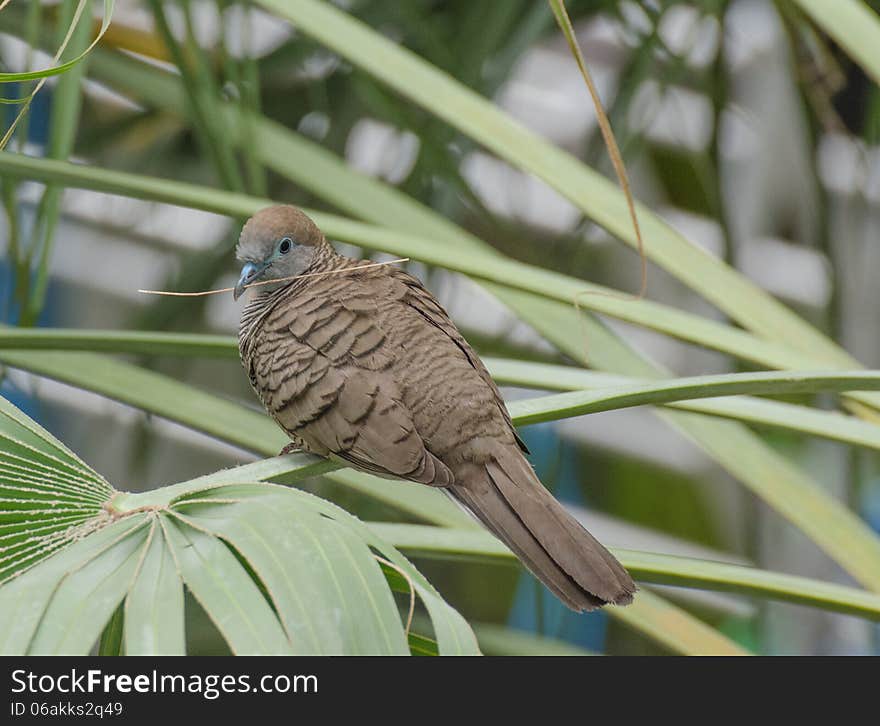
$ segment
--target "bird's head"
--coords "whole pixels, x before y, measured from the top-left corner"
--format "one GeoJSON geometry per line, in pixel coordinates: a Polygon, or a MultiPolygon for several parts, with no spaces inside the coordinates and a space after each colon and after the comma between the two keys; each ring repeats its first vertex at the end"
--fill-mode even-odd
{"type": "MultiPolygon", "coordinates": [[[[323,234],[309,217],[296,207],[288,205],[278,205],[263,209],[250,218],[243,227],[236,250],[236,258],[244,263],[241,269],[240,277],[234,289],[234,298],[238,300],[247,285],[259,281],[280,280],[298,275],[310,267],[319,248],[326,243],[323,234]]],[[[267,290],[275,289],[273,285],[264,285],[267,290]]]]}

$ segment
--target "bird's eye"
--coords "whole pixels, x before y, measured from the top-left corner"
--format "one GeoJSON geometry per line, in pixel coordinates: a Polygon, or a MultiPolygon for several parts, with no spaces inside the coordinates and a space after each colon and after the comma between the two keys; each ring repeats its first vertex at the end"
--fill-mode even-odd
{"type": "Polygon", "coordinates": [[[292,246],[292,239],[286,237],[281,240],[279,247],[280,254],[287,254],[290,250],[292,246]]]}

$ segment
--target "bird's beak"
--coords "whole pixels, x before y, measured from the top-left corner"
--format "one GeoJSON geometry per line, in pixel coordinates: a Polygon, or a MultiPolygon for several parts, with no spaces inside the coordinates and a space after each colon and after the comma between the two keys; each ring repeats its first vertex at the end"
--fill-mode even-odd
{"type": "Polygon", "coordinates": [[[247,285],[255,280],[266,268],[267,264],[258,264],[251,262],[247,262],[241,269],[240,277],[234,289],[233,295],[235,301],[242,295],[247,285]]]}

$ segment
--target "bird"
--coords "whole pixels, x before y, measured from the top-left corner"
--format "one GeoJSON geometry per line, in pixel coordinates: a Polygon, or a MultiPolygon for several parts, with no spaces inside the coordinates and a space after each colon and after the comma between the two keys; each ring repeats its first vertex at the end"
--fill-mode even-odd
{"type": "Polygon", "coordinates": [[[240,318],[239,356],[256,395],[292,442],[281,453],[301,449],[386,478],[410,481],[441,489],[471,513],[572,611],[590,611],[608,604],[629,605],[637,589],[628,571],[544,488],[524,454],[529,452],[516,432],[501,393],[479,357],[432,294],[417,278],[395,265],[378,265],[340,255],[313,221],[295,205],[275,205],[260,210],[243,225],[235,257],[243,264],[233,293],[235,301],[250,287],[240,318]]]}

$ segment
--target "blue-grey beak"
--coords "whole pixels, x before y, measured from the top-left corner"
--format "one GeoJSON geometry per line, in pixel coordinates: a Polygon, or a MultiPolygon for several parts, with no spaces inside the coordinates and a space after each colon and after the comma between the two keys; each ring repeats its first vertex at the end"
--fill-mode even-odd
{"type": "Polygon", "coordinates": [[[268,264],[258,264],[251,262],[247,262],[241,269],[240,277],[234,289],[233,297],[236,301],[242,295],[247,285],[255,280],[266,268],[268,264]]]}

